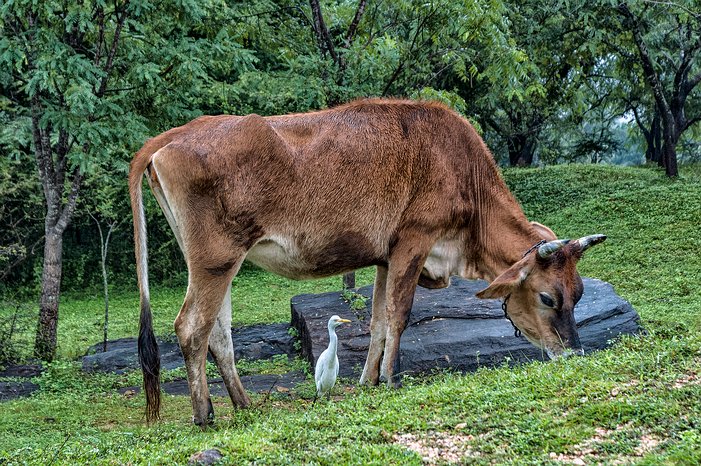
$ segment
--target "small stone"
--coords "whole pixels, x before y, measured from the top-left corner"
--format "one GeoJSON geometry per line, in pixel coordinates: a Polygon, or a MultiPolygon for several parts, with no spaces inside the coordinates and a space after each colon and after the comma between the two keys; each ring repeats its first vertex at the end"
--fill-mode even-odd
{"type": "Polygon", "coordinates": [[[211,465],[216,463],[223,459],[223,456],[219,450],[215,449],[209,449],[193,454],[188,461],[188,465],[211,465]]]}

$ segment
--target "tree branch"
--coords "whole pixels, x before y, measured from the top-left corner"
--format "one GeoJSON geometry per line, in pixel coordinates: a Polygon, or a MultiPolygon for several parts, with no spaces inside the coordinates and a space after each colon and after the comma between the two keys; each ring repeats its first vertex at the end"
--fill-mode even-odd
{"type": "Polygon", "coordinates": [[[101,81],[100,86],[96,94],[97,97],[101,97],[104,95],[111,70],[113,66],[113,61],[116,54],[118,43],[120,39],[120,34],[127,16],[126,8],[129,2],[130,1],[126,0],[123,6],[124,7],[120,16],[119,10],[116,10],[117,19],[117,23],[107,60],[105,65],[103,68],[104,75],[101,81]]]}
{"type": "Polygon", "coordinates": [[[701,121],[701,115],[698,116],[687,120],[685,126],[682,130],[683,131],[684,131],[695,124],[701,121]]]}
{"type": "Polygon", "coordinates": [[[51,159],[51,155],[50,148],[44,148],[44,141],[45,139],[42,134],[42,130],[40,126],[40,116],[41,112],[38,94],[32,98],[31,109],[32,131],[35,148],[36,161],[44,193],[44,196],[48,206],[54,206],[55,190],[55,183],[53,178],[54,174],[50,163],[51,159]]]}
{"type": "Polygon", "coordinates": [[[46,236],[42,235],[32,244],[28,253],[25,253],[19,256],[10,264],[8,264],[0,274],[0,281],[4,280],[10,273],[12,269],[20,264],[35,253],[35,250],[37,246],[43,243],[45,237],[46,236]]]}
{"type": "Polygon", "coordinates": [[[75,167],[72,174],[72,178],[71,189],[66,202],[56,223],[55,229],[62,234],[72,218],[77,202],[78,195],[81,187],[83,176],[80,172],[79,167],[75,167]]]}
{"type": "Polygon", "coordinates": [[[95,66],[98,66],[101,59],[102,47],[104,42],[105,32],[105,17],[104,10],[102,6],[98,5],[95,15],[98,20],[99,29],[98,36],[96,40],[97,48],[95,52],[94,63],[95,66]]]}
{"type": "Polygon", "coordinates": [[[660,111],[664,114],[668,114],[671,110],[663,91],[662,85],[656,73],[646,45],[643,40],[639,24],[636,18],[630,10],[627,3],[623,2],[617,7],[617,11],[626,19],[629,26],[629,30],[633,35],[634,41],[638,50],[638,55],[645,77],[652,89],[660,111]]]}
{"type": "Polygon", "coordinates": [[[360,0],[353,19],[348,28],[345,39],[345,47],[348,48],[351,46],[356,34],[358,26],[363,15],[366,7],[367,0],[360,0]]]}
{"type": "Polygon", "coordinates": [[[413,54],[414,50],[419,34],[423,32],[423,28],[430,18],[436,13],[436,9],[434,8],[425,15],[421,20],[416,29],[407,53],[408,56],[401,62],[388,81],[383,89],[382,96],[386,96],[391,86],[398,77],[401,72],[404,68],[407,59],[413,54]]]}
{"type": "Polygon", "coordinates": [[[638,111],[638,107],[628,100],[624,99],[628,105],[629,109],[633,111],[634,117],[639,128],[643,134],[646,141],[650,141],[652,137],[651,131],[650,131],[645,127],[644,123],[641,118],[638,111]]]}
{"type": "Polygon", "coordinates": [[[310,0],[310,4],[312,12],[314,31],[317,37],[317,39],[322,56],[327,52],[329,53],[335,64],[339,64],[337,54],[334,45],[324,21],[319,0],[310,0]]]}

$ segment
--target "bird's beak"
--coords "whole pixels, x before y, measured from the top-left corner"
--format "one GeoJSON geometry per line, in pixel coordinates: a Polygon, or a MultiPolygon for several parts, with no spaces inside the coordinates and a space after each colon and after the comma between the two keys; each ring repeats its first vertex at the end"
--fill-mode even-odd
{"type": "Polygon", "coordinates": [[[343,323],[351,323],[351,320],[345,319],[339,319],[338,322],[343,323]]]}

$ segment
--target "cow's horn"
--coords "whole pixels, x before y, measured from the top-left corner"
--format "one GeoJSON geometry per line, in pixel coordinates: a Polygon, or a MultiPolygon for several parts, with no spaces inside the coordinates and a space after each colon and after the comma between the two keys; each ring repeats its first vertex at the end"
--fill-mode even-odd
{"type": "Polygon", "coordinates": [[[543,259],[545,259],[569,243],[570,242],[569,238],[564,240],[556,240],[548,242],[542,245],[538,249],[538,256],[543,259]]]}
{"type": "Polygon", "coordinates": [[[606,240],[607,236],[602,234],[595,234],[578,239],[577,241],[580,245],[582,251],[584,251],[590,247],[600,243],[606,240]]]}

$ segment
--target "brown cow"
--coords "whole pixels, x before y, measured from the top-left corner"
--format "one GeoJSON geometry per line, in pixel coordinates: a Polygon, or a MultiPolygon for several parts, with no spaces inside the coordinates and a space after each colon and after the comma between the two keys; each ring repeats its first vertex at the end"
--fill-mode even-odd
{"type": "Polygon", "coordinates": [[[158,350],[152,330],[147,275],[146,231],[141,182],[144,173],[183,251],[188,267],[188,291],[174,325],[186,363],[195,423],[201,426],[214,418],[204,369],[208,346],[214,357],[234,405],[245,408],[250,402],[236,371],[230,329],[232,280],[245,258],[269,271],[294,279],[324,277],[372,265],[377,267],[373,300],[370,349],[360,382],[377,384],[382,377],[392,385],[399,386],[399,344],[411,307],[416,285],[434,288],[447,287],[451,275],[492,281],[478,297],[508,299],[508,315],[528,339],[553,357],[568,352],[582,352],[572,311],[582,294],[582,283],[575,266],[585,248],[606,238],[599,234],[570,242],[557,240],[549,228],[528,221],[502,179],[490,153],[471,125],[456,113],[437,103],[375,99],[358,101],[329,110],[285,116],[204,116],[149,140],[131,162],[130,189],[134,220],[137,268],[141,297],[139,348],[147,400],[147,421],[159,416],[158,350]]]}

